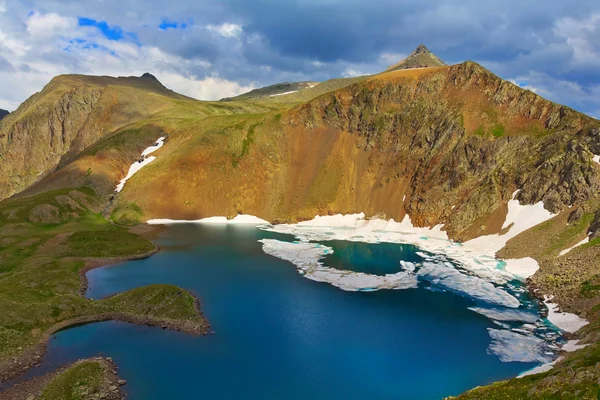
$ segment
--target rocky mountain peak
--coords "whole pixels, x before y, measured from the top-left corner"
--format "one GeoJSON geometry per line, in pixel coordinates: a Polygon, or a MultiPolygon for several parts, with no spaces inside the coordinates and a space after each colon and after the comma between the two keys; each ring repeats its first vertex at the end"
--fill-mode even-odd
{"type": "Polygon", "coordinates": [[[424,44],[420,44],[408,57],[393,65],[387,68],[386,71],[391,71],[405,69],[419,68],[438,67],[447,65],[443,61],[429,50],[424,44]]]}
{"type": "Polygon", "coordinates": [[[0,120],[1,120],[9,114],[9,111],[2,109],[0,109],[0,120]]]}

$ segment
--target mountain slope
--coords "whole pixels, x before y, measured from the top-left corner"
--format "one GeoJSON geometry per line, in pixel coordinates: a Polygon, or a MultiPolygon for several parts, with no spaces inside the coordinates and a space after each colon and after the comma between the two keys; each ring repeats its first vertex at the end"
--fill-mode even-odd
{"type": "Polygon", "coordinates": [[[9,113],[7,110],[0,109],[0,120],[4,119],[9,113]]]}
{"type": "Polygon", "coordinates": [[[422,44],[417,47],[415,51],[406,58],[393,65],[388,67],[385,71],[393,71],[397,70],[419,68],[438,67],[446,65],[442,60],[435,55],[429,51],[425,45],[422,44]]]}
{"type": "Polygon", "coordinates": [[[280,95],[294,93],[317,85],[319,82],[305,81],[300,82],[288,82],[280,83],[252,90],[239,96],[221,99],[220,101],[232,101],[237,100],[241,101],[245,100],[269,97],[280,96],[280,95]]]}
{"type": "MultiPolygon", "coordinates": [[[[48,215],[66,224],[77,221],[76,230],[95,230],[97,221],[87,224],[92,214],[68,209],[66,195],[92,203],[115,223],[100,226],[134,225],[152,218],[194,219],[220,215],[253,214],[273,222],[296,221],[327,214],[363,212],[400,221],[408,214],[416,226],[442,225],[450,237],[459,241],[503,231],[509,201],[514,197],[522,204],[541,203],[556,216],[510,240],[498,254],[504,258],[534,257],[542,269],[530,280],[543,294],[552,292],[563,310],[576,312],[593,323],[578,334],[593,346],[568,356],[556,368],[558,379],[549,374],[519,382],[545,390],[567,375],[570,367],[585,369],[598,362],[600,322],[600,166],[595,156],[600,155],[600,122],[564,106],[556,104],[500,78],[474,62],[467,62],[452,66],[407,67],[368,77],[329,81],[289,95],[235,101],[208,103],[174,96],[149,81],[127,78],[117,85],[80,77],[69,77],[69,85],[54,82],[0,123],[1,146],[39,149],[0,163],[0,178],[17,190],[28,185],[15,171],[30,171],[42,162],[46,176],[12,199],[0,202],[0,241],[10,242],[11,260],[18,268],[23,261],[11,235],[23,224],[51,242],[39,221],[56,208],[58,215],[48,215]],[[114,194],[114,188],[143,149],[168,134],[167,143],[151,155],[157,158],[128,180],[122,192],[114,194]],[[593,240],[561,256],[562,251],[589,236],[593,240]],[[56,131],[70,139],[54,145],[56,131]],[[106,98],[117,99],[110,110],[106,98]]],[[[68,232],[72,227],[60,225],[53,233],[68,232]]]]}

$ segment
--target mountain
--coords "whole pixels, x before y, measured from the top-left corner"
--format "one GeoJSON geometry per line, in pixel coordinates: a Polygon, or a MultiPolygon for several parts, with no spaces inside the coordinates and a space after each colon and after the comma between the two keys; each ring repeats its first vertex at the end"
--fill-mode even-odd
{"type": "Polygon", "coordinates": [[[293,93],[316,86],[319,82],[305,81],[300,82],[284,82],[261,88],[252,90],[239,96],[220,99],[220,101],[246,100],[253,99],[278,96],[293,93]]]}
{"type": "Polygon", "coordinates": [[[441,59],[429,51],[429,49],[424,45],[422,44],[417,47],[415,51],[406,58],[393,65],[388,67],[385,71],[392,71],[396,70],[418,68],[440,67],[446,65],[441,59]]]}
{"type": "Polygon", "coordinates": [[[0,120],[1,120],[6,117],[9,113],[7,110],[0,109],[0,120]]]}
{"type": "MultiPolygon", "coordinates": [[[[153,75],[147,73],[139,77],[120,77],[65,75],[54,78],[40,93],[36,93],[0,123],[0,200],[23,190],[44,177],[58,167],[66,165],[82,151],[122,127],[133,124],[158,112],[177,107],[179,114],[187,112],[186,103],[193,110],[200,107],[203,103],[176,93],[163,86],[153,75]]],[[[202,116],[212,112],[207,110],[198,110],[202,116]]]]}
{"type": "MultiPolygon", "coordinates": [[[[319,215],[360,212],[401,221],[408,213],[414,225],[424,227],[440,225],[456,242],[507,231],[503,225],[513,197],[522,205],[542,204],[555,217],[514,237],[497,254],[505,259],[533,257],[541,268],[529,281],[536,296],[551,294],[563,310],[577,313],[592,322],[576,335],[591,345],[568,355],[550,373],[492,387],[519,390],[570,390],[574,378],[596,377],[600,351],[600,173],[600,121],[543,98],[497,76],[472,61],[446,66],[421,45],[410,57],[380,74],[366,77],[332,80],[285,95],[272,97],[293,87],[280,87],[219,102],[202,102],[172,93],[151,76],[122,78],[71,76],[57,77],[0,123],[0,198],[13,197],[0,202],[0,242],[13,249],[3,276],[11,278],[25,264],[30,272],[49,260],[71,254],[61,247],[75,231],[97,236],[80,246],[111,258],[103,251],[135,242],[133,233],[124,240],[112,232],[154,218],[191,219],[252,214],[275,223],[301,221],[319,215]],[[118,194],[113,190],[145,148],[155,143],[159,137],[167,137],[165,144],[152,154],[157,158],[132,177],[118,194]],[[587,238],[592,240],[565,255],[560,253],[587,238]],[[60,250],[50,253],[52,243],[60,250]]],[[[53,308],[43,304],[23,310],[45,310],[44,321],[52,319],[53,308]]],[[[29,335],[10,333],[14,348],[31,344],[18,342],[29,335]]],[[[22,324],[30,333],[39,323],[32,320],[22,324]]],[[[55,296],[63,296],[64,287],[59,285],[55,296]]],[[[76,284],[68,299],[76,298],[76,284]]],[[[49,272],[38,268],[40,277],[49,272]]]]}

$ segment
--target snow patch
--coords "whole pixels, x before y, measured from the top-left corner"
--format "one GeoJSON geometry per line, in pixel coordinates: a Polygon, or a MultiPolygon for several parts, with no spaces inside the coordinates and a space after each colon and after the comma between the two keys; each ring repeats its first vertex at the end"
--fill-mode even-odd
{"type": "Polygon", "coordinates": [[[133,163],[130,167],[128,173],[125,178],[121,180],[115,189],[115,192],[119,192],[123,189],[126,182],[136,173],[145,166],[154,161],[156,157],[152,156],[148,157],[148,155],[162,147],[164,143],[165,137],[160,137],[157,141],[155,145],[147,148],[142,152],[141,158],[143,158],[141,162],[139,160],[133,163]]]}
{"type": "Polygon", "coordinates": [[[281,95],[285,95],[298,92],[298,90],[294,90],[296,91],[290,91],[276,94],[270,95],[270,97],[281,96],[281,95]]]}
{"type": "Polygon", "coordinates": [[[190,223],[213,224],[227,224],[250,225],[268,225],[269,222],[260,218],[250,215],[240,214],[230,220],[222,216],[210,217],[194,220],[184,220],[162,219],[152,219],[147,221],[147,224],[152,225],[162,225],[173,224],[190,223]]]}
{"type": "Polygon", "coordinates": [[[551,362],[545,363],[543,364],[526,371],[517,376],[517,378],[521,378],[530,375],[546,372],[551,370],[557,362],[558,362],[563,358],[561,357],[560,357],[555,360],[551,362]]]}
{"type": "Polygon", "coordinates": [[[573,352],[580,349],[584,348],[588,346],[588,344],[577,344],[580,342],[577,340],[569,340],[561,349],[564,351],[569,352],[573,352]]]}
{"type": "Polygon", "coordinates": [[[513,192],[513,198],[508,203],[508,212],[504,223],[502,229],[510,228],[507,232],[501,235],[497,234],[485,235],[465,242],[464,245],[470,248],[482,251],[487,254],[494,254],[505,246],[507,241],[530,228],[548,220],[557,215],[546,210],[542,201],[532,205],[520,205],[519,201],[515,199],[520,190],[513,192]]]}
{"type": "Polygon", "coordinates": [[[571,313],[560,312],[557,304],[551,303],[552,297],[545,297],[544,303],[548,308],[548,313],[547,320],[555,326],[564,331],[572,333],[577,331],[589,323],[587,320],[583,319],[576,315],[571,313]]]}
{"type": "Polygon", "coordinates": [[[600,164],[600,155],[594,155],[593,157],[593,161],[599,164],[600,164]]]}
{"type": "Polygon", "coordinates": [[[575,248],[589,242],[589,236],[587,237],[573,246],[564,250],[562,250],[559,254],[559,256],[563,256],[565,255],[575,248]]]}

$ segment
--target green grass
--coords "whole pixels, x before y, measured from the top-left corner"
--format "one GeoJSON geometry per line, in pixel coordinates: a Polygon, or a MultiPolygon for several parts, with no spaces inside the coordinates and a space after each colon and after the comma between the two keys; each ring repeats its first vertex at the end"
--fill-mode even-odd
{"type": "Polygon", "coordinates": [[[77,363],[58,375],[46,386],[41,395],[40,399],[45,400],[79,400],[99,392],[104,381],[105,372],[104,367],[100,362],[91,360],[77,363]]]}
{"type": "Polygon", "coordinates": [[[153,250],[155,246],[146,239],[134,234],[121,230],[109,230],[107,231],[78,231],[73,233],[68,240],[68,249],[65,256],[86,257],[114,257],[139,254],[149,252],[153,250]]]}
{"type": "Polygon", "coordinates": [[[600,362],[600,345],[596,344],[587,347],[577,352],[568,354],[563,362],[559,363],[555,368],[547,372],[495,383],[469,391],[456,398],[462,400],[507,400],[530,399],[537,400],[548,399],[595,400],[600,398],[600,391],[597,381],[600,377],[600,369],[596,368],[597,363],[600,362]]]}
{"type": "Polygon", "coordinates": [[[491,127],[491,132],[494,137],[498,138],[503,136],[504,134],[504,130],[505,130],[503,125],[499,123],[496,124],[491,127]]]}

